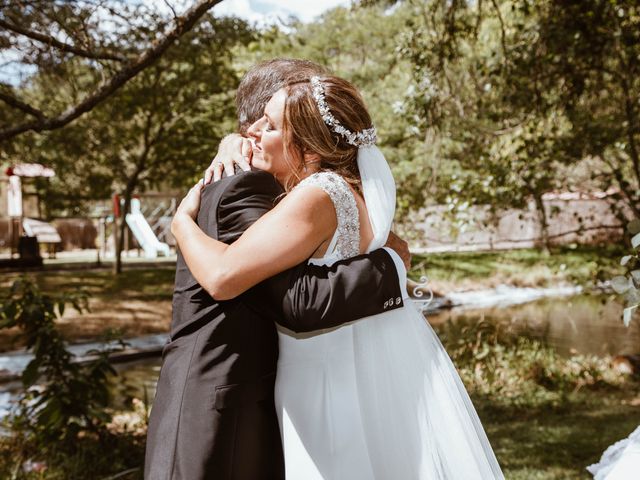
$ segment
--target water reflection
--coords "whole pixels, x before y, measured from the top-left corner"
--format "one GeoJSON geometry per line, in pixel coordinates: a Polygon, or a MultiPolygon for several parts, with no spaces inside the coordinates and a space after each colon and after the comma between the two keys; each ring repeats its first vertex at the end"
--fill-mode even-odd
{"type": "MultiPolygon", "coordinates": [[[[137,398],[151,405],[155,396],[157,381],[161,365],[161,357],[154,357],[137,361],[113,365],[119,375],[113,378],[110,388],[112,395],[111,407],[117,410],[131,410],[131,399],[137,398]]],[[[0,384],[0,420],[10,414],[17,406],[17,402],[23,390],[22,383],[17,380],[0,384]]],[[[0,436],[4,433],[0,428],[0,436]]]]}
{"type": "Polygon", "coordinates": [[[623,306],[614,295],[582,295],[570,297],[546,299],[512,307],[476,310],[455,309],[428,316],[430,323],[435,326],[448,320],[455,321],[462,318],[477,320],[481,319],[510,322],[520,334],[538,338],[544,338],[562,354],[567,355],[573,352],[584,354],[605,355],[634,354],[640,352],[640,317],[627,328],[622,324],[623,306]]]}

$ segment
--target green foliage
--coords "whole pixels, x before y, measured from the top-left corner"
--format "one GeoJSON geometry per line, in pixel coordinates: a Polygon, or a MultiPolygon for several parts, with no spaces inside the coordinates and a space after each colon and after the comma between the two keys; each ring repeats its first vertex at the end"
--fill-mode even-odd
{"type": "MultiPolygon", "coordinates": [[[[221,138],[235,127],[234,92],[239,79],[231,64],[231,48],[253,39],[253,32],[246,22],[235,18],[216,18],[208,14],[190,32],[182,37],[155,63],[141,72],[116,93],[93,110],[61,130],[40,135],[28,134],[16,140],[5,158],[15,162],[25,158],[55,167],[57,175],[49,181],[38,184],[40,194],[47,199],[45,216],[86,214],[91,200],[109,198],[113,192],[126,195],[151,189],[169,190],[193,184],[208,164],[221,138]]],[[[71,103],[77,91],[87,87],[70,86],[43,73],[33,77],[26,89],[42,96],[60,97],[60,105],[71,103]]],[[[62,66],[71,68],[63,77],[72,77],[75,84],[85,78],[90,85],[99,71],[91,63],[76,60],[73,68],[63,61],[62,66]]],[[[151,32],[132,29],[127,40],[132,46],[144,42],[151,32]]]]}
{"type": "Polygon", "coordinates": [[[0,438],[0,478],[20,480],[78,480],[115,478],[124,472],[129,472],[116,478],[127,480],[142,479],[145,447],[145,436],[126,433],[100,438],[85,436],[79,439],[73,452],[54,447],[44,453],[36,444],[16,435],[0,438]],[[34,461],[28,459],[39,459],[34,461]]]}
{"type": "Polygon", "coordinates": [[[540,221],[545,230],[550,213],[543,206],[541,199],[544,193],[561,189],[609,189],[614,184],[619,190],[609,193],[615,212],[621,220],[638,209],[640,173],[637,144],[640,131],[637,116],[640,85],[638,73],[640,53],[640,15],[635,1],[553,1],[504,0],[497,2],[444,2],[415,0],[409,2],[413,11],[407,26],[401,51],[413,64],[413,86],[404,108],[418,135],[439,141],[438,155],[449,168],[443,168],[437,196],[450,205],[454,214],[475,203],[489,204],[496,209],[522,207],[528,199],[535,199],[540,221]]]}
{"type": "MultiPolygon", "coordinates": [[[[306,58],[321,63],[361,88],[379,132],[380,145],[393,168],[398,186],[398,218],[428,202],[447,203],[450,219],[462,218],[473,204],[489,204],[497,215],[505,208],[520,208],[534,200],[543,230],[554,213],[543,207],[542,195],[557,190],[606,190],[616,214],[623,224],[630,214],[640,215],[640,176],[638,104],[640,97],[640,13],[634,0],[601,1],[507,0],[484,2],[421,0],[363,0],[327,11],[313,23],[291,21],[283,26],[254,30],[241,20],[208,17],[166,53],[164,57],[96,111],[60,132],[42,136],[29,133],[0,153],[3,161],[28,158],[55,166],[60,175],[37,188],[48,198],[49,213],[81,213],[83,200],[106,197],[115,190],[183,187],[193,181],[208,163],[222,135],[235,127],[232,97],[241,73],[258,61],[276,57],[306,58]]],[[[114,63],[42,55],[36,59],[41,72],[19,88],[21,96],[32,102],[56,109],[97,84],[114,63]]],[[[135,3],[122,12],[122,27],[96,44],[100,51],[117,51],[126,56],[150,42],[167,23],[135,3]],[[145,21],[127,23],[136,14],[145,21]]],[[[57,7],[56,22],[83,39],[79,26],[90,15],[81,8],[57,7]]],[[[48,25],[46,18],[33,18],[34,24],[48,25]]]]}
{"type": "Polygon", "coordinates": [[[378,130],[381,147],[392,166],[398,186],[398,217],[429,202],[446,203],[451,220],[461,219],[472,204],[489,204],[496,218],[502,209],[524,207],[534,199],[544,235],[553,212],[543,206],[542,195],[557,190],[609,190],[613,182],[621,191],[609,191],[616,214],[622,219],[637,203],[633,153],[639,128],[635,115],[639,93],[638,76],[634,71],[638,56],[636,7],[633,2],[570,2],[569,7],[554,1],[503,0],[496,2],[443,2],[428,0],[409,0],[401,2],[356,2],[349,8],[332,9],[310,25],[292,21],[282,29],[274,27],[261,32],[250,45],[237,49],[234,62],[241,71],[258,61],[280,56],[313,59],[352,81],[362,90],[378,130]],[[597,74],[604,64],[612,70],[608,77],[597,74]],[[632,68],[626,70],[621,58],[632,68]]]}
{"type": "Polygon", "coordinates": [[[628,327],[634,315],[640,304],[640,220],[634,219],[627,227],[629,233],[634,236],[631,239],[631,248],[626,255],[621,258],[620,262],[621,266],[625,268],[625,274],[616,276],[611,279],[611,285],[615,292],[623,296],[626,305],[623,314],[623,322],[628,327]]]}
{"type": "Polygon", "coordinates": [[[439,329],[439,335],[447,351],[456,365],[465,384],[473,395],[492,397],[493,406],[535,407],[544,406],[558,407],[567,403],[571,394],[581,389],[615,388],[623,382],[620,375],[611,370],[608,362],[601,358],[575,355],[567,359],[557,354],[555,350],[542,341],[521,336],[512,330],[509,325],[474,319],[470,321],[459,320],[455,322],[449,322],[439,329]]]}
{"type": "Polygon", "coordinates": [[[115,346],[89,352],[95,359],[81,363],[74,360],[55,324],[56,318],[62,315],[66,305],[71,305],[80,312],[87,311],[87,296],[81,293],[60,293],[54,296],[43,294],[34,282],[25,276],[15,281],[3,301],[0,313],[0,328],[18,328],[26,340],[26,347],[35,355],[21,375],[25,392],[20,401],[20,409],[11,422],[16,436],[21,438],[21,442],[37,446],[42,454],[51,451],[74,452],[80,435],[89,435],[103,441],[108,437],[106,426],[111,419],[106,409],[109,401],[108,379],[117,374],[107,359],[109,354],[122,348],[123,344],[119,341],[115,346]]]}
{"type": "Polygon", "coordinates": [[[438,334],[456,366],[477,410],[506,478],[552,480],[580,479],[585,477],[584,468],[588,465],[597,462],[605,448],[627,435],[637,426],[640,419],[635,404],[638,388],[637,380],[622,376],[611,368],[610,359],[575,355],[567,358],[559,355],[542,340],[527,339],[517,334],[508,322],[492,323],[475,319],[445,323],[437,328],[438,334]]]}

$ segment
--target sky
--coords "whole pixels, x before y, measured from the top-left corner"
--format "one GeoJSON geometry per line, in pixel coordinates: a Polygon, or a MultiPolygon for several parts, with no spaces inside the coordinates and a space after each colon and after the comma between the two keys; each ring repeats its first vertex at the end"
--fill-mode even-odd
{"type": "MultiPolygon", "coordinates": [[[[304,22],[310,22],[327,10],[339,6],[347,6],[351,5],[351,0],[224,0],[213,8],[213,13],[217,15],[232,15],[237,16],[259,25],[277,23],[279,18],[285,19],[291,15],[295,16],[304,22]]],[[[171,13],[165,2],[154,0],[128,0],[145,3],[154,9],[171,13]]],[[[173,6],[177,12],[183,12],[194,0],[166,0],[173,6]]]]}
{"type": "Polygon", "coordinates": [[[294,15],[304,22],[309,22],[325,11],[337,6],[348,6],[351,2],[348,0],[317,0],[313,1],[307,0],[225,0],[214,7],[213,12],[218,15],[235,15],[245,19],[259,24],[268,23],[273,23],[278,17],[283,18],[294,15]]]}

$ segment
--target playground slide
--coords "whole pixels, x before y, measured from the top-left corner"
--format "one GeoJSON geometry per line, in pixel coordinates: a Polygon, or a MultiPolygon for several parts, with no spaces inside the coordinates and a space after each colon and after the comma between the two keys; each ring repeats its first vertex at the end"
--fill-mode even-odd
{"type": "Polygon", "coordinates": [[[169,257],[170,251],[170,247],[165,243],[159,241],[148,222],[140,211],[139,204],[132,200],[132,213],[126,214],[126,221],[133,234],[145,253],[145,258],[155,258],[162,254],[169,257]]]}

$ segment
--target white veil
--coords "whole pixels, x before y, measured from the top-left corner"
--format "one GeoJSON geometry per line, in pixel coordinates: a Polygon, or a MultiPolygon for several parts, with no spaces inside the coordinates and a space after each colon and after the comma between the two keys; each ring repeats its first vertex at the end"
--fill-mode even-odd
{"type": "MultiPolygon", "coordinates": [[[[459,479],[472,480],[500,479],[504,478],[479,419],[455,368],[435,333],[411,300],[406,298],[402,307],[353,324],[356,378],[361,412],[369,454],[377,480],[398,479],[445,480],[459,479]]],[[[362,181],[363,193],[374,234],[368,252],[385,245],[390,230],[395,210],[396,190],[392,173],[382,153],[375,145],[358,148],[358,165],[362,181]]]]}
{"type": "Polygon", "coordinates": [[[374,233],[374,237],[366,251],[371,251],[381,247],[385,244],[392,225],[396,204],[396,186],[391,170],[384,156],[376,145],[359,147],[357,161],[362,183],[363,196],[367,206],[369,219],[374,233]]]}

